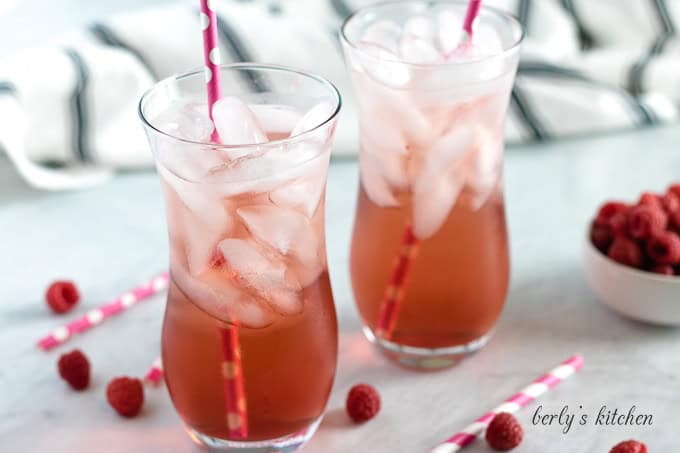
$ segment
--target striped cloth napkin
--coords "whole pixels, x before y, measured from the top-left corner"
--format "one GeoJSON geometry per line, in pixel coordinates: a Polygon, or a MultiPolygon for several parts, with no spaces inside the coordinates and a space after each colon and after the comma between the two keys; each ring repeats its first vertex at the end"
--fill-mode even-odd
{"type": "MultiPolygon", "coordinates": [[[[125,14],[98,22],[59,38],[59,45],[23,50],[0,61],[0,144],[25,180],[35,187],[54,190],[84,187],[104,182],[120,169],[151,167],[151,157],[135,110],[140,95],[158,79],[202,65],[198,9],[183,3],[125,14]]],[[[527,30],[517,81],[513,91],[506,130],[508,143],[523,143],[635,128],[676,121],[680,102],[680,40],[676,33],[680,23],[680,0],[484,0],[486,4],[517,14],[527,30]]],[[[369,0],[216,0],[223,62],[254,61],[284,64],[319,73],[336,84],[346,100],[336,139],[336,154],[351,154],[357,151],[356,115],[336,33],[343,19],[355,9],[373,2],[369,0]]]]}

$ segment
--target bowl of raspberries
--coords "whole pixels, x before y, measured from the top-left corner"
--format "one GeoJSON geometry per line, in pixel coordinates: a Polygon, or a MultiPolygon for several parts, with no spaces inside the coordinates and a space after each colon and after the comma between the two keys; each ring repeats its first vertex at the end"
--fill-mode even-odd
{"type": "Polygon", "coordinates": [[[665,325],[680,325],[680,183],[671,186],[662,194],[644,192],[635,203],[620,201],[608,201],[601,205],[589,227],[585,250],[585,261],[586,273],[590,286],[601,301],[623,315],[646,322],[665,325]]]}

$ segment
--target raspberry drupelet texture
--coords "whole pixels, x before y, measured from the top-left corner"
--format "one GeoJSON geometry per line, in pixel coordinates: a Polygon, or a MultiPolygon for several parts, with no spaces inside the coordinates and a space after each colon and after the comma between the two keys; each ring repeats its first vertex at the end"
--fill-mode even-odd
{"type": "Polygon", "coordinates": [[[523,436],[523,430],[520,424],[514,416],[508,413],[498,413],[493,419],[489,425],[486,432],[486,439],[490,447],[499,451],[507,451],[515,448],[522,442],[523,436]]]}
{"type": "Polygon", "coordinates": [[[676,193],[669,191],[661,197],[661,203],[666,213],[670,214],[680,210],[680,197],[676,193]]]}
{"type": "Polygon", "coordinates": [[[623,236],[617,236],[610,247],[607,254],[610,258],[619,263],[624,265],[638,268],[643,264],[643,256],[639,246],[635,241],[623,236]]]}
{"type": "Polygon", "coordinates": [[[58,370],[61,377],[75,390],[83,390],[88,387],[90,380],[90,364],[86,356],[80,350],[76,349],[61,356],[58,361],[58,370]]]}
{"type": "Polygon", "coordinates": [[[358,423],[367,421],[375,416],[379,412],[381,404],[380,397],[375,388],[367,384],[357,384],[351,388],[348,394],[346,402],[346,409],[348,414],[353,421],[358,423]]]}
{"type": "Polygon", "coordinates": [[[140,379],[127,377],[117,377],[108,384],[106,391],[107,400],[112,407],[123,417],[134,417],[140,413],[144,400],[144,392],[143,385],[140,379]]]}
{"type": "Polygon", "coordinates": [[[647,453],[647,448],[645,444],[641,442],[634,440],[628,440],[620,443],[616,445],[611,449],[609,453],[647,453]]]}
{"type": "Polygon", "coordinates": [[[666,229],[668,221],[668,217],[663,209],[649,205],[640,205],[630,209],[628,224],[628,232],[632,238],[639,239],[646,239],[666,229]]]}
{"type": "Polygon", "coordinates": [[[79,300],[80,296],[77,288],[73,282],[69,281],[56,281],[49,286],[46,293],[46,301],[50,308],[56,313],[62,314],[72,309],[79,300]]]}
{"type": "Polygon", "coordinates": [[[674,233],[670,232],[662,232],[657,234],[648,241],[647,246],[647,254],[656,264],[667,265],[673,265],[680,264],[680,237],[674,233]]]}
{"type": "Polygon", "coordinates": [[[653,193],[649,192],[643,192],[640,197],[638,201],[637,205],[648,205],[656,207],[661,207],[662,205],[659,196],[653,193]]]}

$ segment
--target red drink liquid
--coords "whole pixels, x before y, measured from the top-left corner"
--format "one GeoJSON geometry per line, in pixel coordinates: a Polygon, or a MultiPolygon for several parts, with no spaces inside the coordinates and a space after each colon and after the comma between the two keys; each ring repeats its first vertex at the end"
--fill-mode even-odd
{"type": "MultiPolygon", "coordinates": [[[[241,352],[245,393],[247,397],[248,438],[235,440],[257,440],[278,438],[303,429],[321,416],[329,396],[335,371],[337,347],[337,325],[327,271],[324,271],[316,281],[303,290],[305,304],[301,313],[291,316],[280,316],[269,326],[257,329],[238,327],[241,352]]],[[[228,440],[227,417],[224,399],[224,385],[221,366],[222,360],[218,331],[225,323],[205,312],[189,299],[175,283],[171,282],[163,330],[163,360],[168,388],[177,411],[189,427],[206,435],[228,440]]]]}
{"type": "MultiPolygon", "coordinates": [[[[508,287],[509,260],[505,218],[501,193],[497,192],[477,211],[472,210],[468,202],[468,195],[464,190],[443,225],[433,237],[419,242],[417,254],[412,260],[404,285],[404,296],[395,317],[394,328],[387,339],[397,344],[431,349],[463,345],[482,337],[492,329],[503,307],[508,287]]],[[[365,325],[375,332],[378,327],[379,313],[384,302],[387,283],[391,279],[395,261],[400,249],[405,227],[412,215],[407,196],[401,208],[382,208],[372,203],[361,187],[351,248],[351,274],[356,303],[365,325]]]]}

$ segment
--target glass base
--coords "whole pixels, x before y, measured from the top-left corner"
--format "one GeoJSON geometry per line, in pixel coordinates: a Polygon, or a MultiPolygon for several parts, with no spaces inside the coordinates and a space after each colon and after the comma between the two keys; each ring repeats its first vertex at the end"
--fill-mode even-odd
{"type": "Polygon", "coordinates": [[[475,353],[485,346],[493,335],[493,330],[478,338],[465,344],[448,347],[438,348],[424,348],[402,345],[380,338],[376,337],[372,330],[364,325],[363,331],[368,340],[376,346],[387,357],[405,367],[423,370],[434,370],[446,368],[456,365],[464,358],[475,353]]]}
{"type": "Polygon", "coordinates": [[[295,433],[290,435],[268,440],[252,441],[235,441],[212,437],[203,434],[189,427],[185,427],[188,434],[195,443],[205,448],[209,451],[228,452],[257,453],[291,453],[297,450],[310,439],[317,429],[322,419],[322,416],[318,418],[307,427],[295,433]]]}

